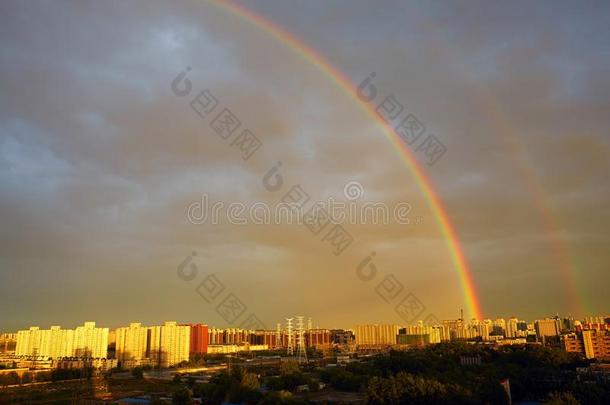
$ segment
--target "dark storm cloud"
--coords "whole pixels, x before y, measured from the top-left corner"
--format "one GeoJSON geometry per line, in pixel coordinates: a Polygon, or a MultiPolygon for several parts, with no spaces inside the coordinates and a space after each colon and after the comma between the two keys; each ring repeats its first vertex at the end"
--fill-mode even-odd
{"type": "MultiPolygon", "coordinates": [[[[326,325],[378,320],[399,321],[393,311],[352,274],[356,263],[376,249],[381,270],[398,274],[439,317],[450,317],[464,302],[442,236],[414,179],[382,132],[327,76],[275,39],[217,7],[202,2],[50,3],[13,1],[0,4],[0,188],[0,294],[3,300],[0,328],[13,329],[35,323],[75,323],[86,317],[113,325],[135,320],[153,322],[173,318],[222,324],[223,320],[174,274],[176,265],[194,249],[203,272],[218,272],[270,325],[292,312],[305,312],[326,325]],[[262,188],[261,176],[279,160],[288,184],[301,184],[316,199],[342,196],[344,184],[354,179],[364,184],[367,200],[408,201],[425,222],[417,226],[350,226],[357,243],[337,260],[303,229],[296,226],[189,225],[184,209],[204,193],[226,202],[277,201],[278,197],[262,188]],[[207,88],[264,142],[260,152],[245,163],[193,112],[186,99],[174,96],[169,82],[188,65],[195,92],[207,88]],[[328,302],[359,302],[341,308],[329,314],[328,302]],[[129,312],[123,312],[125,299],[130,301],[129,312]],[[311,293],[323,298],[310,302],[311,293]]],[[[375,70],[381,97],[393,94],[448,146],[448,153],[428,171],[457,228],[471,263],[487,315],[535,316],[570,310],[549,249],[556,243],[569,247],[582,295],[592,295],[589,311],[606,311],[609,299],[600,290],[607,283],[609,136],[609,11],[603,3],[584,5],[552,2],[496,4],[471,2],[433,5],[421,3],[309,2],[257,2],[248,4],[318,50],[356,82],[375,70]],[[550,235],[539,213],[541,200],[558,224],[550,235]],[[515,303],[511,298],[516,291],[525,291],[532,299],[515,303]]]]}

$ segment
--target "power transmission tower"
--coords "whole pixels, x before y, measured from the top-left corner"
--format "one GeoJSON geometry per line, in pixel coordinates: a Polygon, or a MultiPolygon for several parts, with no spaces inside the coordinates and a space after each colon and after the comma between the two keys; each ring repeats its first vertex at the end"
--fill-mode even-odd
{"type": "Polygon", "coordinates": [[[293,356],[294,354],[293,338],[292,321],[295,318],[286,318],[287,324],[287,355],[289,356],[293,356]]]}
{"type": "Polygon", "coordinates": [[[307,362],[307,357],[305,340],[304,335],[304,316],[297,316],[297,341],[298,363],[307,362]]]}

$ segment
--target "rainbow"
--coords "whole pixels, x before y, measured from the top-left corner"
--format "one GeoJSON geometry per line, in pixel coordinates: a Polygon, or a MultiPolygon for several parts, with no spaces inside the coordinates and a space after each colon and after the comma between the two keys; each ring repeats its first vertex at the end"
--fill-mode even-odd
{"type": "Polygon", "coordinates": [[[464,298],[469,315],[478,319],[482,319],[482,314],[472,275],[455,229],[451,222],[447,212],[439,197],[435,191],[432,183],[415,157],[410,148],[406,146],[391,126],[381,117],[377,113],[371,105],[360,100],[356,95],[355,90],[357,86],[347,77],[330,63],[326,58],[279,26],[256,13],[242,6],[229,1],[212,0],[211,3],[250,23],[278,40],[325,73],[337,86],[352,98],[365,113],[378,123],[390,140],[395,146],[411,172],[433,212],[435,219],[441,230],[444,238],[454,267],[457,271],[462,288],[464,298]]]}
{"type": "MultiPolygon", "coordinates": [[[[550,260],[557,270],[559,280],[563,285],[568,309],[573,311],[572,315],[587,313],[579,297],[585,297],[578,276],[578,266],[569,245],[561,239],[561,230],[560,222],[538,177],[527,157],[527,153],[523,145],[514,134],[516,130],[504,113],[500,110],[499,103],[489,93],[487,86],[478,85],[476,87],[479,96],[487,110],[487,116],[491,117],[496,124],[496,131],[500,131],[498,138],[504,141],[505,146],[508,151],[507,156],[513,159],[519,176],[524,186],[531,198],[532,203],[538,216],[539,221],[547,236],[547,242],[550,260]]],[[[448,45],[438,49],[443,49],[446,53],[450,53],[452,48],[448,45]]],[[[463,75],[473,77],[471,72],[464,70],[463,75]]],[[[477,83],[476,77],[472,82],[477,83]]]]}

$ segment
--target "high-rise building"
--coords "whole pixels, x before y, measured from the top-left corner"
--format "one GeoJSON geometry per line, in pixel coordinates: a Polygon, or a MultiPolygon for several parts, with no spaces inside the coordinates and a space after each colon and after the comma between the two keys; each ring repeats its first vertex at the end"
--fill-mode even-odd
{"type": "Polygon", "coordinates": [[[76,330],[66,329],[62,329],[58,326],[53,326],[49,329],[42,330],[38,327],[30,327],[29,330],[22,330],[17,332],[16,356],[39,356],[52,358],[71,357],[82,357],[107,358],[108,334],[108,328],[95,328],[95,322],[85,322],[84,326],[77,327],[76,330]]]}
{"type": "Polygon", "coordinates": [[[508,338],[513,338],[517,337],[518,327],[519,320],[515,317],[511,317],[506,324],[506,335],[504,335],[508,338]]]}
{"type": "MultiPolygon", "coordinates": [[[[51,326],[49,330],[40,330],[40,355],[56,359],[64,357],[74,356],[74,330],[67,329],[63,329],[59,326],[51,326]]],[[[105,351],[103,355],[97,357],[106,357],[105,351]]]]}
{"type": "Polygon", "coordinates": [[[496,336],[506,336],[506,321],[502,318],[497,318],[493,323],[493,325],[492,334],[496,336]]]}
{"type": "Polygon", "coordinates": [[[575,330],[575,321],[573,317],[566,317],[568,318],[563,318],[561,328],[561,332],[564,333],[574,332],[575,330]]]}
{"type": "Polygon", "coordinates": [[[584,330],[581,332],[567,334],[562,336],[564,348],[567,352],[575,352],[584,354],[586,358],[591,359],[606,360],[610,360],[610,331],[591,329],[589,330],[584,330]]]}
{"type": "Polygon", "coordinates": [[[41,342],[42,332],[38,326],[34,326],[26,330],[21,330],[17,332],[17,337],[16,350],[15,354],[18,356],[34,356],[45,355],[41,353],[41,342]]]}
{"type": "Polygon", "coordinates": [[[168,367],[189,360],[190,338],[190,326],[179,325],[175,322],[169,321],[160,326],[154,326],[149,328],[149,357],[157,364],[161,367],[168,367]]]}
{"type": "Polygon", "coordinates": [[[549,318],[544,319],[535,321],[534,324],[537,336],[539,337],[543,337],[558,336],[560,331],[557,319],[549,318]]]}
{"type": "Polygon", "coordinates": [[[397,325],[388,325],[390,324],[382,325],[375,324],[373,325],[356,325],[355,331],[356,345],[392,345],[396,344],[396,339],[399,329],[397,325]]]}
{"type": "Polygon", "coordinates": [[[582,330],[582,338],[586,358],[606,359],[610,359],[610,332],[605,330],[582,330]]]}
{"type": "Polygon", "coordinates": [[[209,341],[209,337],[208,326],[203,324],[190,324],[190,342],[189,351],[190,355],[199,354],[203,354],[207,353],[209,341]]]}
{"type": "Polygon", "coordinates": [[[74,354],[77,357],[105,358],[107,355],[108,340],[109,328],[97,328],[95,322],[90,321],[84,323],[84,325],[76,328],[74,332],[74,344],[73,342],[74,354]]]}
{"type": "Polygon", "coordinates": [[[141,325],[141,323],[132,323],[127,327],[117,328],[115,332],[116,345],[115,347],[116,357],[123,367],[127,361],[136,365],[137,365],[148,356],[147,352],[148,340],[148,328],[141,325]]]}
{"type": "Polygon", "coordinates": [[[585,319],[585,323],[590,324],[610,324],[610,317],[608,316],[586,316],[585,319]]]}
{"type": "Polygon", "coordinates": [[[493,328],[493,321],[490,319],[484,319],[479,325],[479,335],[483,339],[481,340],[486,341],[490,340],[490,336],[492,332],[493,328]]]}

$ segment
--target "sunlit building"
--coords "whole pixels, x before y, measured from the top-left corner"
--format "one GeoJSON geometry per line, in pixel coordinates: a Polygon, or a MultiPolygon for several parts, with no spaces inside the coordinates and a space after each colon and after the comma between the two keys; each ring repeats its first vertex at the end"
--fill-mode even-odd
{"type": "Polygon", "coordinates": [[[138,364],[147,357],[148,333],[149,328],[141,326],[141,323],[131,323],[129,327],[125,327],[117,328],[115,332],[116,346],[115,350],[117,360],[123,364],[126,362],[132,362],[138,364]]]}
{"type": "Polygon", "coordinates": [[[69,356],[74,356],[74,331],[62,329],[58,326],[53,326],[49,329],[41,329],[38,327],[31,327],[27,330],[18,331],[15,354],[18,356],[28,356],[32,357],[37,356],[48,358],[59,358],[69,356]]]}
{"type": "Polygon", "coordinates": [[[190,355],[199,354],[206,354],[208,350],[209,338],[208,326],[203,324],[190,324],[190,342],[189,351],[190,355]]]}
{"type": "Polygon", "coordinates": [[[95,322],[89,321],[91,322],[85,322],[83,326],[77,327],[74,332],[74,341],[73,345],[74,351],[74,356],[81,357],[106,358],[107,353],[109,328],[97,328],[95,322]]]}
{"type": "Polygon", "coordinates": [[[399,327],[396,325],[389,325],[391,324],[381,325],[376,324],[372,325],[357,325],[355,329],[355,337],[357,345],[392,345],[396,344],[396,336],[397,336],[399,327]]]}
{"type": "Polygon", "coordinates": [[[86,357],[107,358],[108,334],[108,328],[95,328],[95,322],[85,322],[84,326],[77,327],[76,330],[68,329],[63,329],[59,326],[53,326],[49,329],[41,329],[38,327],[31,327],[27,330],[18,331],[15,354],[18,356],[37,356],[51,358],[74,357],[86,357]]]}
{"type": "Polygon", "coordinates": [[[517,337],[518,333],[518,319],[515,317],[511,317],[506,323],[506,332],[505,336],[508,338],[513,338],[517,337]]]}
{"type": "Polygon", "coordinates": [[[537,337],[545,337],[558,336],[560,332],[560,327],[558,319],[549,318],[540,320],[536,320],[534,323],[537,337]]]}
{"type": "Polygon", "coordinates": [[[38,326],[34,326],[26,330],[21,330],[17,332],[16,352],[14,353],[18,356],[36,356],[41,355],[41,342],[42,332],[38,326]]]}
{"type": "Polygon", "coordinates": [[[481,337],[483,341],[487,341],[490,340],[490,336],[493,330],[493,323],[491,319],[486,319],[482,321],[481,322],[478,327],[478,333],[480,337],[481,337]]]}
{"type": "Polygon", "coordinates": [[[305,340],[307,348],[308,347],[322,348],[330,346],[331,342],[331,338],[330,331],[326,329],[309,329],[304,332],[305,340]]]}
{"type": "Polygon", "coordinates": [[[149,357],[157,364],[161,367],[169,367],[177,364],[183,361],[189,361],[190,337],[190,326],[179,325],[175,322],[169,321],[160,326],[155,326],[149,327],[149,357]]]}
{"type": "MultiPolygon", "coordinates": [[[[74,348],[74,330],[68,329],[63,329],[59,326],[51,326],[49,330],[40,330],[40,336],[41,340],[40,345],[40,355],[52,358],[61,358],[75,355],[74,348]]],[[[103,355],[98,357],[106,357],[105,350],[103,355]]]]}
{"type": "Polygon", "coordinates": [[[7,353],[14,352],[16,348],[17,337],[17,333],[4,333],[0,334],[0,353],[7,353]]]}
{"type": "Polygon", "coordinates": [[[567,352],[574,352],[584,354],[586,358],[591,359],[606,360],[610,360],[610,331],[591,329],[589,330],[584,330],[581,332],[567,334],[562,336],[564,348],[567,352]]]}

